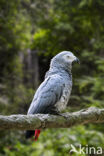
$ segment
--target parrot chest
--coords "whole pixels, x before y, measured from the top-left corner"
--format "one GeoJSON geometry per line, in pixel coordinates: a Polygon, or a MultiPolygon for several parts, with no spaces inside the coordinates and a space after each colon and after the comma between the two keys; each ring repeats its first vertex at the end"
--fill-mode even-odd
{"type": "Polygon", "coordinates": [[[63,93],[59,101],[55,104],[56,110],[60,112],[66,108],[70,95],[72,86],[71,88],[71,85],[69,88],[66,84],[65,90],[64,88],[63,93]]]}

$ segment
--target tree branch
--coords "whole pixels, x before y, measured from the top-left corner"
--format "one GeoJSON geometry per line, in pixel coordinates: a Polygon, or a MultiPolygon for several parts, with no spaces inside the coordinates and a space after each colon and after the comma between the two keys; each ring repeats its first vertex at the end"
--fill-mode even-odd
{"type": "Polygon", "coordinates": [[[96,107],[90,107],[90,108],[76,112],[72,113],[66,113],[58,115],[43,114],[27,115],[14,115],[6,116],[0,115],[0,130],[4,130],[9,129],[14,130],[12,129],[21,130],[32,130],[36,129],[51,128],[68,128],[77,125],[81,124],[94,123],[104,123],[104,109],[94,108],[96,107]]]}

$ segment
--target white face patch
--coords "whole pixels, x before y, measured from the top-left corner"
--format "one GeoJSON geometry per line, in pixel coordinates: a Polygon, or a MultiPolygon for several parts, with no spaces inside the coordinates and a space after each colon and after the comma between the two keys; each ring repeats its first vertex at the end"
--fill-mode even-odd
{"type": "Polygon", "coordinates": [[[72,62],[76,59],[76,55],[75,57],[72,53],[70,53],[63,56],[63,58],[64,58],[66,62],[72,62]]]}

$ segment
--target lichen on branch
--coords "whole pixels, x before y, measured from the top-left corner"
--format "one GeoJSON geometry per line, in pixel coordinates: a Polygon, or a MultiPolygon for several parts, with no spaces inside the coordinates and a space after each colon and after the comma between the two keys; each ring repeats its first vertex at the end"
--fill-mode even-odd
{"type": "Polygon", "coordinates": [[[100,109],[95,107],[90,107],[90,108],[78,111],[79,112],[69,113],[65,113],[58,115],[43,114],[27,115],[14,115],[6,116],[0,115],[0,130],[8,130],[6,129],[14,130],[12,129],[19,130],[32,130],[36,129],[51,128],[69,128],[73,126],[81,124],[96,123],[104,123],[104,109],[100,109]]]}

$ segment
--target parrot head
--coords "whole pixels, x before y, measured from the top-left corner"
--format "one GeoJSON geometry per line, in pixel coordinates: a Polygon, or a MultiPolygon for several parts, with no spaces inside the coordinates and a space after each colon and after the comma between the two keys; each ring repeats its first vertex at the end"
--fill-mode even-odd
{"type": "Polygon", "coordinates": [[[63,53],[61,54],[63,54],[63,58],[64,60],[63,61],[67,63],[72,64],[74,62],[80,63],[79,59],[71,52],[67,51],[64,51],[59,54],[63,53]],[[64,54],[65,54],[65,55],[64,56],[64,54]]]}
{"type": "Polygon", "coordinates": [[[72,64],[75,62],[80,63],[79,59],[71,52],[69,51],[65,51],[58,53],[56,56],[55,55],[51,61],[51,65],[52,67],[56,67],[60,68],[60,67],[65,69],[66,70],[70,70],[72,68],[72,64]]]}

